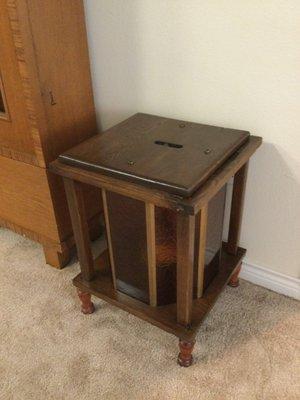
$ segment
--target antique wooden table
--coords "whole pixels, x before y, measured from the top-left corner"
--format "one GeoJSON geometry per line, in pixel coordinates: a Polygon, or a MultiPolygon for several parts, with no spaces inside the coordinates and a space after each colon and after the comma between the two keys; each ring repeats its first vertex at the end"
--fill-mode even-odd
{"type": "Polygon", "coordinates": [[[105,132],[86,141],[60,156],[50,167],[53,172],[63,177],[76,241],[81,272],[73,281],[82,303],[82,312],[88,314],[94,311],[91,294],[101,298],[179,337],[179,348],[178,363],[182,366],[189,366],[192,362],[192,353],[197,329],[217,299],[225,285],[237,286],[241,263],[246,250],[238,246],[248,161],[262,142],[261,138],[252,136],[247,132],[175,120],[144,114],[137,114],[105,132]],[[95,261],[92,256],[84,201],[82,191],[83,183],[101,188],[108,247],[95,261]],[[226,185],[233,175],[234,176],[228,239],[226,243],[222,241],[226,185]]]}

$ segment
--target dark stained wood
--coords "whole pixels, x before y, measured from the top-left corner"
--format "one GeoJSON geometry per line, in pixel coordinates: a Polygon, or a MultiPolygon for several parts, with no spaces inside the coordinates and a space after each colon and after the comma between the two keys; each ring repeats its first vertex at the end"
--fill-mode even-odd
{"type": "Polygon", "coordinates": [[[177,314],[176,303],[158,307],[153,307],[129,296],[114,289],[110,269],[108,252],[106,251],[95,260],[95,267],[96,273],[95,278],[91,281],[87,281],[83,278],[82,273],[76,276],[73,280],[74,285],[83,291],[88,292],[140,318],[153,324],[166,331],[175,335],[183,340],[189,341],[194,339],[200,325],[214,304],[235,270],[240,264],[242,259],[246,253],[245,249],[239,248],[237,255],[233,256],[223,251],[219,271],[200,299],[193,299],[191,325],[189,329],[177,323],[177,314]]]}
{"type": "Polygon", "coordinates": [[[250,136],[249,141],[242,146],[228,159],[226,163],[213,174],[198,190],[193,196],[187,199],[183,199],[178,205],[188,212],[197,213],[231,178],[249,159],[262,144],[262,137],[250,136]]]}
{"type": "Polygon", "coordinates": [[[91,300],[91,294],[87,292],[84,292],[79,289],[77,289],[77,293],[79,298],[81,302],[81,310],[83,314],[90,314],[94,313],[95,309],[93,302],[91,300]]]}
{"type": "Polygon", "coordinates": [[[116,286],[121,291],[148,303],[149,303],[149,287],[148,268],[147,251],[146,220],[145,203],[108,191],[107,190],[106,195],[113,255],[116,280],[116,286]]]}
{"type": "Polygon", "coordinates": [[[179,212],[177,216],[177,322],[182,325],[188,327],[191,322],[193,291],[193,269],[194,263],[195,217],[179,212]]]}
{"type": "Polygon", "coordinates": [[[161,191],[146,188],[140,185],[122,181],[122,180],[103,175],[97,172],[91,171],[68,165],[56,160],[50,164],[50,169],[52,172],[61,176],[66,177],[100,188],[110,191],[139,200],[146,202],[152,202],[156,205],[161,207],[170,208],[176,210],[178,203],[181,198],[161,191]]]}
{"type": "Polygon", "coordinates": [[[51,171],[59,175],[74,179],[87,184],[113,191],[117,193],[121,194],[147,202],[152,202],[158,206],[168,208],[175,210],[179,208],[192,215],[197,214],[202,206],[206,204],[228,181],[245,163],[254,153],[263,141],[260,137],[250,136],[249,140],[220,168],[197,190],[192,197],[184,199],[182,197],[174,195],[161,191],[151,189],[135,184],[107,176],[97,172],[84,169],[65,164],[57,160],[51,163],[50,167],[51,171]]]}
{"type": "Polygon", "coordinates": [[[59,156],[60,161],[79,167],[97,171],[101,173],[169,192],[184,196],[189,196],[247,140],[250,132],[222,128],[218,127],[181,121],[145,114],[137,114],[122,123],[110,129],[103,134],[94,137],[59,156]]]}
{"type": "Polygon", "coordinates": [[[111,233],[111,230],[109,218],[109,214],[107,202],[107,197],[106,190],[102,189],[103,209],[105,222],[106,236],[107,241],[108,245],[109,256],[110,262],[111,272],[113,283],[114,289],[117,289],[116,275],[115,268],[114,254],[113,249],[111,233]]]}
{"type": "Polygon", "coordinates": [[[238,287],[239,285],[239,276],[241,269],[241,265],[242,267],[241,263],[236,269],[232,275],[230,281],[229,279],[228,285],[232,287],[238,287]]]}
{"type": "Polygon", "coordinates": [[[239,242],[240,233],[242,217],[243,208],[245,192],[247,175],[248,167],[248,162],[236,172],[234,177],[232,198],[230,220],[228,238],[228,244],[227,251],[231,254],[235,254],[237,250],[239,242]]]}
{"type": "Polygon", "coordinates": [[[177,361],[179,365],[183,367],[187,367],[191,366],[193,362],[193,358],[192,353],[195,343],[194,339],[193,341],[179,340],[179,346],[180,352],[179,352],[177,361]]]}
{"type": "Polygon", "coordinates": [[[72,281],[80,290],[93,294],[179,337],[180,342],[179,365],[188,366],[192,363],[192,350],[197,330],[228,281],[235,282],[245,250],[240,248],[233,254],[223,251],[228,245],[222,243],[226,183],[248,160],[261,142],[260,138],[251,137],[245,132],[231,132],[236,141],[230,141],[225,133],[214,127],[205,127],[147,115],[137,115],[113,128],[100,139],[90,140],[61,158],[67,162],[55,161],[50,169],[68,179],[102,188],[108,235],[109,251],[104,252],[94,264],[95,277],[89,281],[81,273],[72,281]],[[183,134],[180,143],[171,140],[179,138],[179,129],[189,138],[185,141],[183,134]],[[110,274],[109,253],[116,278],[110,274]],[[163,139],[152,140],[157,132],[163,139]],[[158,190],[148,187],[148,183],[163,190],[158,190]],[[194,147],[200,160],[194,159],[194,147]],[[188,178],[185,187],[182,177],[188,178]],[[173,151],[182,151],[177,157],[173,151]],[[193,288],[194,273],[196,284],[193,288]],[[182,197],[192,193],[191,197],[182,197]],[[138,167],[143,160],[143,167],[138,167]],[[77,166],[68,164],[75,162],[77,166]],[[131,159],[135,154],[136,160],[131,159]]]}
{"type": "Polygon", "coordinates": [[[94,275],[94,262],[91,247],[86,212],[84,202],[83,194],[81,184],[68,179],[64,178],[65,189],[69,206],[73,229],[77,248],[78,256],[80,263],[81,270],[85,280],[89,281],[93,279],[94,275]]]}

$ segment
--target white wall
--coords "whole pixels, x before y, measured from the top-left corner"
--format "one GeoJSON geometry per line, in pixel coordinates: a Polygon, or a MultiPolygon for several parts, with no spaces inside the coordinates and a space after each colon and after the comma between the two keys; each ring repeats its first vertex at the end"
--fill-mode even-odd
{"type": "Polygon", "coordinates": [[[265,144],[251,160],[242,232],[241,244],[248,248],[247,261],[298,278],[300,271],[300,31],[300,0],[85,0],[90,51],[97,112],[101,126],[105,129],[138,111],[222,126],[250,130],[252,134],[262,136],[265,144]]]}

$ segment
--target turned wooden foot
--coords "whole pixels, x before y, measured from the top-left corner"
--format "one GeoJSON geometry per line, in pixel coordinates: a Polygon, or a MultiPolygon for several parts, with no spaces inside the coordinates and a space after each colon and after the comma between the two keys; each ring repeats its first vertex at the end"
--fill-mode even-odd
{"type": "Polygon", "coordinates": [[[184,367],[188,367],[193,364],[193,359],[192,352],[194,347],[195,341],[191,341],[179,340],[179,344],[180,352],[179,352],[177,361],[180,366],[184,367]]]}
{"type": "Polygon", "coordinates": [[[239,285],[239,274],[241,270],[241,264],[235,271],[233,275],[231,277],[229,282],[228,283],[229,286],[234,287],[238,287],[239,285]]]}
{"type": "Polygon", "coordinates": [[[77,289],[78,296],[81,302],[81,310],[83,314],[92,314],[95,310],[95,308],[93,303],[91,300],[91,294],[86,292],[80,291],[82,290],[77,289]]]}

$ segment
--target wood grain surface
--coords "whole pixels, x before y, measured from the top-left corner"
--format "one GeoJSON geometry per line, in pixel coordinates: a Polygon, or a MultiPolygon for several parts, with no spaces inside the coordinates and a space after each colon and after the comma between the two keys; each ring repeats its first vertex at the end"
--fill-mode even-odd
{"type": "Polygon", "coordinates": [[[94,170],[123,179],[149,186],[187,197],[191,195],[201,184],[206,181],[213,172],[225,162],[227,158],[249,138],[249,132],[235,130],[212,126],[181,121],[145,114],[136,114],[121,124],[108,130],[102,135],[97,135],[89,140],[63,154],[58,158],[63,162],[80,167],[94,170]]]}

